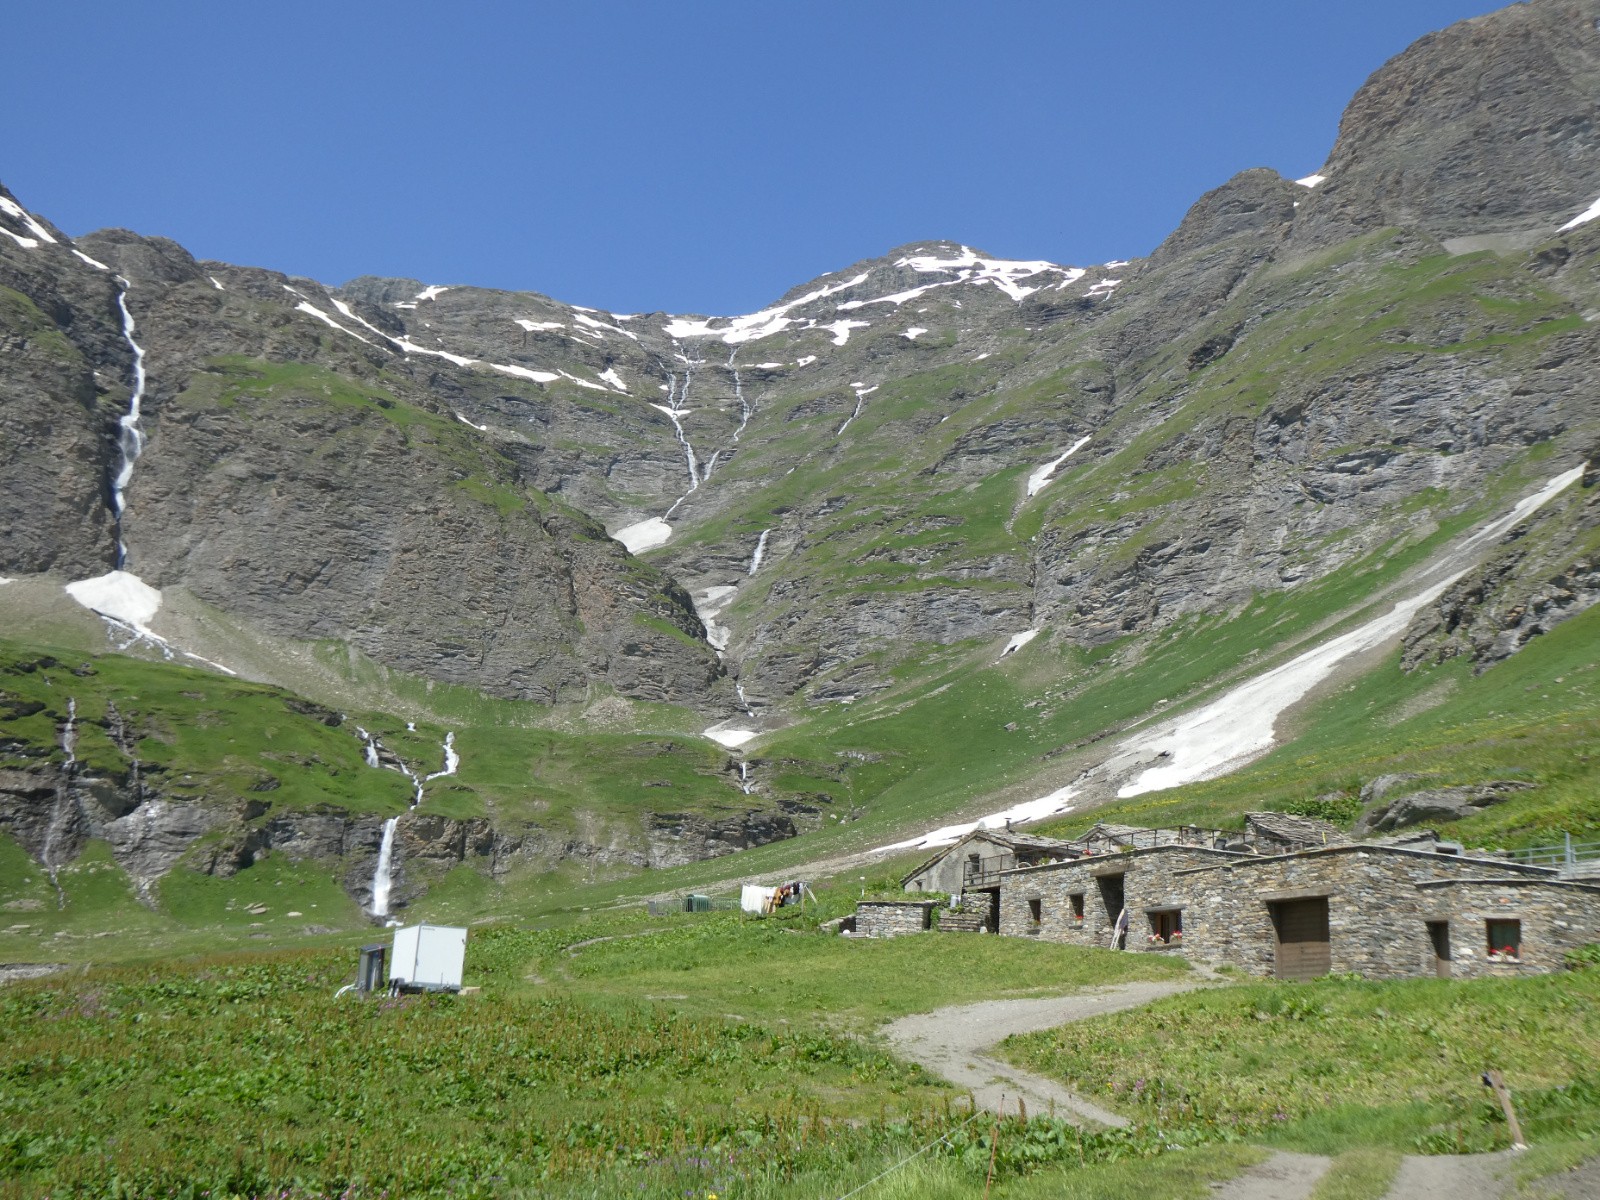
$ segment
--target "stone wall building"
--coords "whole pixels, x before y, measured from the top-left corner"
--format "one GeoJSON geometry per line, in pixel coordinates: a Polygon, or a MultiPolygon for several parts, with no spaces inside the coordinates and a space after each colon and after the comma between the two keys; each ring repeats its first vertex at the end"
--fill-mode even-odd
{"type": "Polygon", "coordinates": [[[1443,975],[1462,977],[1557,970],[1566,951],[1600,939],[1600,882],[1562,877],[1557,869],[1405,846],[1348,843],[1278,855],[1172,844],[1011,871],[1000,887],[999,932],[1082,945],[1173,953],[1213,966],[1231,965],[1257,975],[1304,979],[1331,972],[1350,972],[1374,979],[1443,975]]]}
{"type": "Polygon", "coordinates": [[[901,884],[906,891],[958,895],[968,887],[998,883],[999,873],[1021,866],[1051,862],[1066,857],[1068,842],[999,830],[981,830],[970,834],[938,852],[903,877],[901,884]]]}

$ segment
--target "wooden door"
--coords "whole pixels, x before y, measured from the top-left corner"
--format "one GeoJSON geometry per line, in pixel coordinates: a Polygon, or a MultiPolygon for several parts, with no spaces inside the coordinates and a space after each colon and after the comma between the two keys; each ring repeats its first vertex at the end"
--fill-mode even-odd
{"type": "Polygon", "coordinates": [[[1276,976],[1283,979],[1304,980],[1327,974],[1331,968],[1331,954],[1327,898],[1279,902],[1272,908],[1276,939],[1276,976]]]}

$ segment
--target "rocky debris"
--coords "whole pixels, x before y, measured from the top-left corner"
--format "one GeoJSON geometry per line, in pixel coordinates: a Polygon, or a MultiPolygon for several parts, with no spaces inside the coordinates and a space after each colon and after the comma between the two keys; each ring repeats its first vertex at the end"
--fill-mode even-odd
{"type": "Polygon", "coordinates": [[[0,986],[14,982],[43,978],[67,969],[69,964],[59,963],[0,963],[0,986]]]}
{"type": "MultiPolygon", "coordinates": [[[[1476,815],[1492,805],[1501,802],[1511,794],[1535,786],[1530,782],[1501,780],[1466,786],[1423,789],[1403,794],[1366,811],[1356,824],[1355,835],[1360,837],[1435,821],[1453,821],[1476,815]]],[[[1402,777],[1388,776],[1383,779],[1396,781],[1378,795],[1385,796],[1399,785],[1402,777]]]]}

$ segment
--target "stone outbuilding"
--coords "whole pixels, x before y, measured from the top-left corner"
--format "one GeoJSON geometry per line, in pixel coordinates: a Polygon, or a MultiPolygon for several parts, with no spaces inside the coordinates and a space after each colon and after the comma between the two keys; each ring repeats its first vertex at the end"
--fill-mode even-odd
{"type": "Polygon", "coordinates": [[[925,932],[932,927],[933,913],[940,906],[938,901],[863,901],[857,905],[854,933],[859,937],[883,938],[925,932]]]}

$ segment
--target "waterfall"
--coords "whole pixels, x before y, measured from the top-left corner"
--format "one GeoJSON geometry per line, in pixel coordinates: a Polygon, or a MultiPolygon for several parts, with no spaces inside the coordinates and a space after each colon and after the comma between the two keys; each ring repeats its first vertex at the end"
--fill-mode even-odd
{"type": "Polygon", "coordinates": [[[741,760],[739,764],[740,780],[741,791],[747,796],[753,793],[754,785],[749,780],[748,763],[741,760]]]}
{"type": "Polygon", "coordinates": [[[742,683],[736,683],[735,688],[738,699],[740,704],[748,715],[754,716],[755,715],[747,699],[742,683]]]}
{"type": "Polygon", "coordinates": [[[76,707],[75,698],[69,698],[67,719],[62,729],[60,737],[61,747],[66,756],[65,765],[70,767],[76,763],[75,750],[77,735],[75,727],[76,707]]]}
{"type": "Polygon", "coordinates": [[[141,408],[146,386],[145,351],[134,339],[135,323],[126,302],[128,282],[118,276],[121,288],[116,299],[122,319],[123,336],[134,354],[133,389],[128,409],[119,419],[119,461],[111,482],[113,515],[117,530],[117,550],[115,567],[120,570],[127,562],[127,548],[122,527],[126,489],[131,479],[135,463],[142,453],[144,439],[139,427],[141,408]]]}
{"type": "Polygon", "coordinates": [[[393,817],[385,820],[379,853],[372,884],[371,912],[374,917],[388,917],[392,878],[391,873],[395,832],[399,817],[393,817]]]}
{"type": "Polygon", "coordinates": [[[378,755],[378,744],[375,737],[363,728],[358,725],[354,727],[364,744],[364,753],[366,765],[372,768],[379,768],[381,764],[378,755]]]}
{"type": "Polygon", "coordinates": [[[727,368],[732,374],[735,396],[741,408],[741,421],[732,436],[732,442],[736,444],[748,424],[752,411],[743,392],[741,376],[735,364],[737,350],[736,346],[730,350],[727,368]]]}
{"type": "Polygon", "coordinates": [[[761,532],[747,572],[747,576],[754,576],[759,568],[764,557],[768,537],[770,529],[761,532]]]}
{"type": "Polygon", "coordinates": [[[854,391],[856,400],[853,412],[843,423],[836,432],[836,436],[842,435],[851,423],[860,416],[866,396],[877,390],[878,385],[865,389],[861,383],[853,383],[852,387],[854,391]]]}
{"type": "Polygon", "coordinates": [[[443,745],[444,758],[443,767],[440,771],[427,775],[426,780],[455,775],[459,766],[460,758],[454,747],[454,731],[447,733],[443,745]]]}

